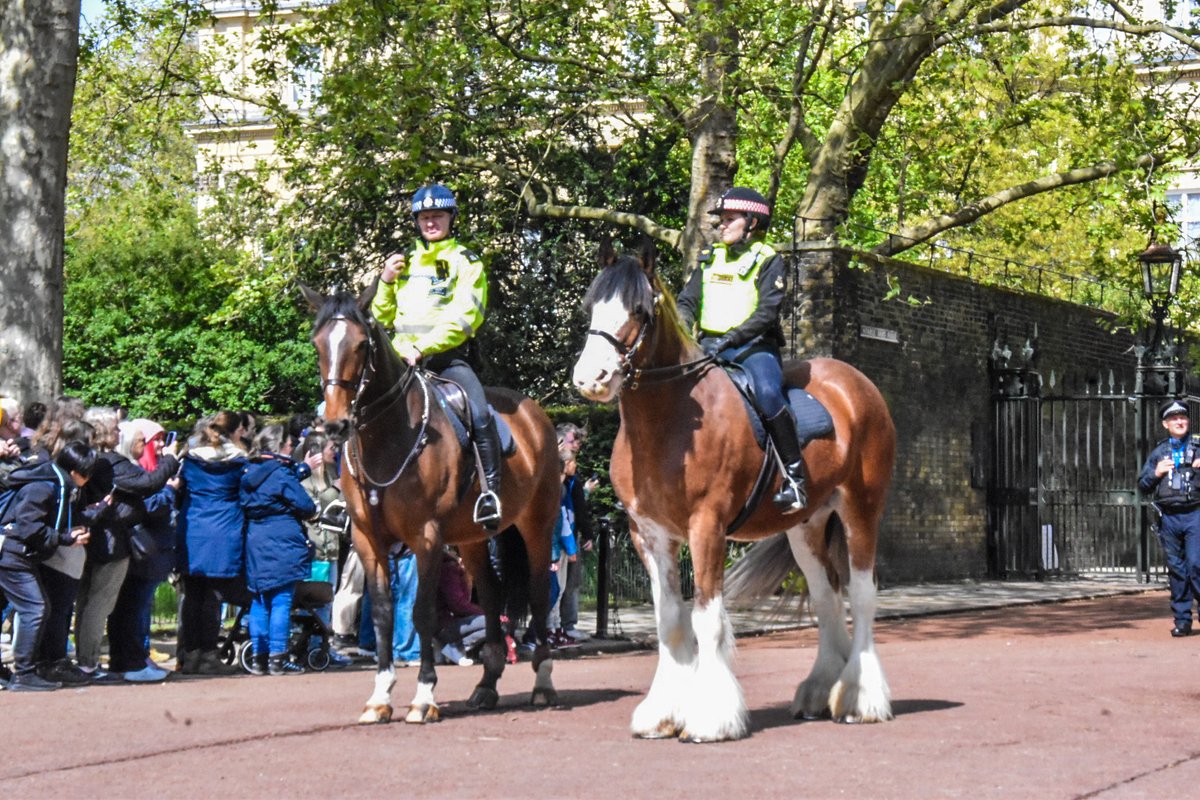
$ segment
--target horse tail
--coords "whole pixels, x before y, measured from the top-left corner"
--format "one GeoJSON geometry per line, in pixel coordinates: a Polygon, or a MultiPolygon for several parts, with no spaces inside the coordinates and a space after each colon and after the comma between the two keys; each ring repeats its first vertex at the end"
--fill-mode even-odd
{"type": "Polygon", "coordinates": [[[850,572],[848,545],[844,526],[839,516],[835,513],[830,515],[825,528],[825,543],[828,560],[826,564],[827,577],[834,591],[839,592],[849,584],[849,570],[850,572]]]}
{"type": "Polygon", "coordinates": [[[530,590],[530,564],[527,549],[519,530],[514,526],[510,526],[489,540],[489,559],[501,589],[500,595],[502,612],[509,620],[510,634],[513,627],[523,622],[529,608],[530,590]]]}
{"type": "MultiPolygon", "coordinates": [[[[746,551],[726,572],[723,592],[726,603],[730,605],[747,604],[764,597],[774,595],[797,566],[785,533],[779,533],[754,543],[746,551]]],[[[789,594],[799,593],[794,589],[788,589],[789,594]]]]}

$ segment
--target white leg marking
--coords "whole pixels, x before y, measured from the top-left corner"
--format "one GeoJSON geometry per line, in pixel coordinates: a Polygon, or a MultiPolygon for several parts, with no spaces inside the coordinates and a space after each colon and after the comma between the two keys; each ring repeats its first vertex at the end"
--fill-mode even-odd
{"type": "Polygon", "coordinates": [[[793,717],[816,718],[824,715],[830,708],[830,692],[846,664],[851,652],[850,636],[846,626],[844,606],[840,593],[834,590],[827,577],[824,569],[806,542],[806,534],[808,527],[823,532],[828,513],[812,518],[807,526],[799,526],[787,532],[793,554],[805,576],[809,592],[809,604],[818,621],[819,635],[817,656],[809,675],[798,686],[790,709],[793,717]]]}
{"type": "Polygon", "coordinates": [[[395,672],[393,667],[389,666],[388,670],[377,671],[374,684],[374,690],[367,702],[367,706],[378,706],[390,704],[390,695],[395,683],[395,672]]]}
{"type": "Polygon", "coordinates": [[[685,733],[688,738],[699,741],[719,741],[742,738],[748,734],[748,715],[742,691],[732,669],[735,652],[735,638],[722,598],[719,594],[711,600],[705,608],[695,608],[691,616],[698,650],[691,691],[685,699],[688,703],[685,713],[685,733]]]}
{"type": "Polygon", "coordinates": [[[412,701],[411,706],[416,707],[421,707],[429,705],[437,705],[434,696],[434,684],[425,683],[418,681],[415,693],[412,701]]]}
{"type": "Polygon", "coordinates": [[[851,570],[849,596],[854,628],[851,655],[837,682],[831,690],[830,705],[834,718],[845,722],[878,722],[893,719],[890,698],[890,692],[873,642],[873,625],[876,607],[876,589],[873,573],[868,570],[851,570]]]}
{"type": "Polygon", "coordinates": [[[670,551],[668,536],[663,528],[651,520],[636,518],[638,530],[643,542],[655,608],[659,644],[658,648],[659,660],[649,692],[633,713],[630,730],[635,736],[654,738],[675,736],[684,724],[683,706],[691,690],[697,642],[679,588],[678,566],[670,551]]]}
{"type": "Polygon", "coordinates": [[[557,695],[552,681],[553,659],[547,659],[541,663],[536,671],[534,689],[535,694],[540,691],[543,695],[553,697],[557,695]]]}

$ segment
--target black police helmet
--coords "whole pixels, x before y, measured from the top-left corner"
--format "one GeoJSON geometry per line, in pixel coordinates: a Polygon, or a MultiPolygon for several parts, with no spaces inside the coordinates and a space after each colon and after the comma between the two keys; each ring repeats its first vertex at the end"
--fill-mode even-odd
{"type": "Polygon", "coordinates": [[[718,215],[725,211],[745,213],[758,220],[758,224],[755,229],[763,232],[770,226],[771,218],[771,208],[765,197],[753,189],[735,186],[725,191],[718,200],[716,205],[709,213],[718,215]]]}

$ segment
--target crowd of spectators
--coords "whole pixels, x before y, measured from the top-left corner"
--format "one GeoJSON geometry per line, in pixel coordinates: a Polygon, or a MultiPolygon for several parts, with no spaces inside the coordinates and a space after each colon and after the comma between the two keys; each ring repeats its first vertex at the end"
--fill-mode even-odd
{"type": "MultiPolygon", "coordinates": [[[[204,418],[178,440],[154,420],[125,418],[121,408],[86,407],[78,398],[63,396],[49,406],[37,402],[23,408],[11,398],[0,398],[0,605],[11,632],[11,667],[0,663],[0,689],[46,692],[67,685],[160,682],[170,676],[171,656],[151,648],[151,617],[160,585],[170,580],[178,597],[174,671],[190,675],[232,675],[242,669],[222,646],[233,608],[247,609],[250,656],[245,666],[253,675],[294,675],[306,670],[292,648],[294,591],[305,582],[324,581],[337,588],[330,605],[314,610],[333,633],[332,665],[347,665],[353,656],[370,657],[376,647],[360,562],[352,547],[340,487],[338,447],[322,432],[320,415],[297,415],[287,424],[259,425],[255,414],[225,410],[204,418]]],[[[470,665],[484,635],[482,611],[474,602],[469,579],[452,548],[447,548],[442,567],[435,652],[442,663],[470,665]]],[[[574,456],[582,442],[583,430],[568,424],[558,428],[563,474],[563,511],[556,535],[567,554],[590,551],[592,535],[584,498],[593,485],[575,481],[574,456]]],[[[415,664],[421,644],[411,622],[416,573],[411,552],[397,546],[389,559],[395,608],[394,663],[415,664]]],[[[564,648],[587,636],[578,631],[579,556],[564,556],[556,561],[552,644],[564,648]]]]}

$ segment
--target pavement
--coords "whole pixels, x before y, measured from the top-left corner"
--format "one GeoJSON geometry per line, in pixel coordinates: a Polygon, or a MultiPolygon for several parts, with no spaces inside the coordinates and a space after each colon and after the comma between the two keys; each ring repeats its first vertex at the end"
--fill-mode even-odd
{"type": "MultiPolygon", "coordinates": [[[[1020,605],[1056,603],[1118,595],[1166,591],[1165,577],[1153,576],[1150,583],[1142,583],[1134,573],[1096,573],[1042,581],[978,580],[884,586],[877,594],[877,620],[961,613],[1020,605]]],[[[607,630],[603,636],[598,635],[595,611],[581,610],[578,628],[592,637],[575,646],[556,651],[556,657],[594,656],[657,647],[657,641],[653,605],[643,604],[610,609],[607,630]]],[[[737,636],[749,636],[815,626],[815,620],[795,597],[788,601],[768,600],[751,607],[730,609],[729,613],[737,636]]],[[[174,667],[174,638],[173,634],[154,636],[153,648],[171,658],[161,665],[169,669],[174,667]]],[[[6,662],[10,657],[7,635],[0,642],[0,653],[6,662]]],[[[1170,616],[1165,595],[1163,601],[1164,620],[1170,616]]]]}
{"type": "MultiPolygon", "coordinates": [[[[1110,596],[1158,591],[1166,592],[1165,576],[1153,576],[1150,583],[1141,583],[1135,573],[1096,573],[1042,581],[996,580],[977,580],[885,586],[878,591],[876,620],[960,613],[1021,605],[1058,603],[1110,596]]],[[[591,655],[657,646],[656,629],[652,604],[610,609],[606,638],[596,637],[563,654],[591,655]]],[[[793,599],[789,604],[769,600],[749,608],[732,609],[728,612],[738,637],[816,626],[815,619],[793,599]]],[[[595,611],[581,611],[578,629],[591,633],[597,630],[595,611]]],[[[1170,612],[1164,595],[1163,615],[1169,622],[1170,612]]]]}

